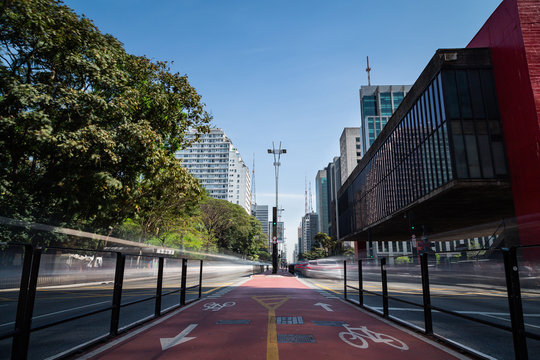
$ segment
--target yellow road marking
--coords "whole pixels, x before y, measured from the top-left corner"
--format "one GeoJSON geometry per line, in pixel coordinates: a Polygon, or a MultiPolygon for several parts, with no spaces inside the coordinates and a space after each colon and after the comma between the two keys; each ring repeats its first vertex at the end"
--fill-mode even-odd
{"type": "Polygon", "coordinates": [[[330,291],[339,295],[342,295],[342,292],[339,292],[325,286],[317,283],[316,285],[319,286],[319,287],[324,289],[330,291]]]}
{"type": "Polygon", "coordinates": [[[217,287],[211,289],[206,291],[202,292],[203,294],[207,294],[211,292],[215,291],[219,289],[232,284],[232,282],[228,283],[227,283],[217,287]]]}
{"type": "Polygon", "coordinates": [[[290,297],[288,296],[253,296],[252,298],[268,310],[268,322],[267,345],[267,353],[266,360],[279,360],[279,353],[277,339],[277,335],[275,310],[280,306],[286,302],[290,297]]]}

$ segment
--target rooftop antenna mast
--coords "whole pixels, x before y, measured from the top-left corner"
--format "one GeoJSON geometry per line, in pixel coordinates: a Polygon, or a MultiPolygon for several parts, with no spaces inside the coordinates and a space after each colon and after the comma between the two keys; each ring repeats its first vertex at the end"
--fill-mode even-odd
{"type": "Polygon", "coordinates": [[[309,191],[308,195],[309,203],[309,213],[312,213],[313,211],[312,200],[311,183],[310,181],[309,183],[309,191]]]}
{"type": "Polygon", "coordinates": [[[257,202],[256,201],[256,194],[255,175],[255,153],[253,153],[253,161],[251,185],[252,185],[251,191],[252,199],[251,198],[252,206],[256,206],[257,202]]]}
{"type": "Polygon", "coordinates": [[[308,214],[308,209],[309,211],[308,204],[308,192],[307,177],[305,177],[305,214],[308,214]]]}
{"type": "Polygon", "coordinates": [[[371,86],[370,77],[371,67],[370,69],[369,62],[369,56],[367,56],[367,65],[366,70],[368,77],[368,86],[371,86]]]}

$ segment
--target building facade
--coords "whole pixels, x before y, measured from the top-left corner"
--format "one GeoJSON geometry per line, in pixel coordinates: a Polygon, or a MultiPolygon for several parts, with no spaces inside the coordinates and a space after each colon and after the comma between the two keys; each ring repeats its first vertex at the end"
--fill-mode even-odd
{"type": "Polygon", "coordinates": [[[388,123],[339,192],[339,227],[342,240],[389,241],[402,240],[413,235],[423,236],[427,233],[439,233],[513,217],[512,196],[500,117],[489,49],[450,49],[437,51],[388,123]]]}
{"type": "Polygon", "coordinates": [[[506,152],[512,187],[513,200],[521,245],[537,244],[540,237],[540,185],[540,114],[540,44],[539,37],[540,11],[540,2],[536,0],[504,0],[494,12],[467,46],[467,48],[489,48],[491,53],[494,79],[504,137],[504,145],[506,152]]]}
{"type": "Polygon", "coordinates": [[[340,137],[340,153],[341,175],[341,181],[344,182],[352,172],[360,160],[362,156],[361,133],[361,127],[346,127],[343,131],[340,137]]]}
{"type": "Polygon", "coordinates": [[[329,219],[328,197],[327,178],[327,173],[326,168],[318,171],[316,177],[315,181],[316,199],[316,212],[319,217],[318,224],[319,222],[319,232],[328,233],[329,219]]]}
{"type": "Polygon", "coordinates": [[[365,154],[369,148],[374,142],[392,115],[399,106],[411,87],[411,85],[376,85],[374,86],[361,86],[360,91],[361,122],[362,138],[362,153],[365,154]]]}
{"type": "MultiPolygon", "coordinates": [[[[210,133],[201,135],[199,141],[187,148],[177,152],[176,157],[182,160],[183,165],[194,177],[198,179],[211,197],[228,201],[241,206],[249,213],[251,213],[251,185],[249,169],[244,162],[239,152],[232,142],[226,135],[222,129],[216,128],[211,130],[210,133]]],[[[191,132],[186,135],[187,140],[195,138],[195,133],[191,132]]]]}
{"type": "Polygon", "coordinates": [[[326,168],[327,174],[327,188],[328,200],[327,205],[329,216],[329,224],[327,234],[335,239],[339,239],[339,227],[337,213],[337,194],[342,182],[341,179],[341,161],[340,157],[334,157],[333,161],[329,163],[326,168]]]}
{"type": "Polygon", "coordinates": [[[314,237],[318,232],[319,227],[318,224],[318,215],[315,213],[308,213],[302,218],[302,222],[301,226],[302,230],[302,238],[301,242],[302,242],[301,246],[302,254],[310,250],[314,244],[315,240],[314,241],[314,237]]]}
{"type": "Polygon", "coordinates": [[[270,233],[269,230],[270,226],[269,219],[269,209],[268,205],[262,205],[252,204],[252,215],[256,217],[259,221],[261,224],[263,231],[266,235],[268,237],[270,233]]]}

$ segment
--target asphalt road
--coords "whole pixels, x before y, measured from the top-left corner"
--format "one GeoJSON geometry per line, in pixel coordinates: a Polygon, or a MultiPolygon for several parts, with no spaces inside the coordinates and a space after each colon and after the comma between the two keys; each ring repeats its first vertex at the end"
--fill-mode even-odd
{"type": "MultiPolygon", "coordinates": [[[[430,272],[431,301],[434,306],[508,326],[510,322],[506,289],[495,274],[480,281],[478,276],[471,278],[467,272],[449,274],[445,272],[430,272]]],[[[98,282],[39,288],[37,293],[32,328],[111,306],[113,289],[111,273],[98,282]]],[[[29,359],[43,359],[60,353],[109,332],[111,311],[108,310],[82,319],[71,321],[32,333],[29,354],[29,359]]],[[[434,311],[433,324],[435,333],[497,359],[513,359],[512,337],[509,332],[434,311]]],[[[391,296],[421,305],[423,301],[420,272],[415,266],[404,269],[388,266],[388,289],[391,296]]],[[[250,268],[239,266],[210,265],[204,268],[202,296],[208,296],[252,273],[250,268]]],[[[155,296],[156,276],[146,276],[137,278],[132,276],[124,281],[122,304],[155,296]]],[[[522,290],[523,305],[527,330],[540,335],[540,292],[536,286],[524,286],[522,290]]],[[[0,334],[5,334],[13,329],[18,294],[16,290],[0,290],[0,334]]],[[[330,297],[343,297],[343,281],[339,273],[324,273],[315,278],[303,278],[330,297]]],[[[393,300],[389,300],[390,315],[423,328],[423,308],[393,300]]],[[[120,327],[127,326],[154,314],[154,299],[121,308],[120,327]]],[[[162,309],[166,309],[179,303],[180,276],[178,271],[170,269],[164,275],[163,293],[175,292],[162,298],[162,309]]],[[[364,289],[382,294],[379,267],[365,267],[363,273],[364,289]]],[[[382,311],[382,297],[365,293],[363,302],[375,310],[382,311]]],[[[188,286],[198,283],[199,275],[198,268],[195,264],[188,269],[188,286]]],[[[9,358],[11,344],[9,339],[0,342],[0,359],[9,358]]],[[[540,354],[540,342],[529,340],[529,354],[540,354]]],[[[187,292],[187,301],[198,297],[198,287],[187,292]]],[[[357,286],[354,269],[349,275],[349,285],[357,286]]],[[[357,299],[359,295],[349,288],[348,293],[349,298],[357,299]]]]}
{"type": "MultiPolygon", "coordinates": [[[[510,326],[506,287],[493,284],[499,282],[487,280],[483,283],[470,283],[465,277],[456,276],[452,279],[445,274],[439,274],[432,272],[430,276],[430,288],[432,305],[476,318],[502,325],[510,326]]],[[[512,337],[511,333],[499,329],[439,312],[433,311],[433,327],[436,334],[481,352],[496,359],[514,359],[512,337]]],[[[415,270],[399,272],[388,267],[388,286],[389,296],[422,305],[423,301],[420,273],[419,269],[415,270]]],[[[538,288],[524,288],[522,292],[524,317],[527,331],[540,335],[540,292],[538,288]]],[[[389,315],[408,322],[423,329],[424,325],[423,308],[389,299],[389,315]]],[[[344,294],[343,280],[334,272],[327,277],[318,273],[316,278],[301,277],[328,295],[343,298],[344,294]]],[[[382,294],[380,270],[374,267],[363,271],[364,289],[382,294]]],[[[364,293],[364,304],[382,313],[382,297],[364,293]]],[[[528,339],[529,355],[540,353],[540,342],[528,339]]],[[[347,296],[358,301],[358,292],[349,287],[347,296]]],[[[358,287],[358,276],[350,275],[349,285],[358,287]]]]}
{"type": "MultiPolygon", "coordinates": [[[[40,287],[37,291],[33,315],[32,329],[78,315],[108,308],[112,305],[113,283],[113,276],[105,276],[102,281],[82,284],[69,284],[58,286],[40,287]]],[[[30,342],[29,359],[45,359],[63,352],[83,343],[109,333],[111,318],[111,310],[106,310],[94,315],[56,325],[48,328],[32,332],[30,342]]],[[[252,267],[244,265],[216,266],[209,265],[203,271],[202,297],[207,296],[252,274],[252,267]]],[[[155,275],[136,278],[125,278],[123,286],[122,305],[135,301],[155,296],[157,279],[155,275]]],[[[13,330],[18,296],[18,290],[0,290],[0,336],[13,330]]],[[[123,307],[120,312],[119,328],[127,326],[154,314],[155,300],[150,299],[139,303],[123,307]]],[[[180,287],[181,279],[180,272],[165,271],[163,285],[163,294],[173,292],[162,297],[162,311],[180,303],[180,287]]],[[[192,266],[188,268],[187,286],[197,285],[199,281],[199,266],[192,266]]],[[[11,339],[0,341],[0,359],[9,359],[11,352],[11,339]]],[[[186,301],[197,299],[199,291],[198,287],[187,291],[186,301]]]]}

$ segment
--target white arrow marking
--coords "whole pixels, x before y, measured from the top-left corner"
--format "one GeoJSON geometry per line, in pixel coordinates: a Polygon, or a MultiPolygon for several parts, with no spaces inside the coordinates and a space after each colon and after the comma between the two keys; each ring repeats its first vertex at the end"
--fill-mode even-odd
{"type": "Polygon", "coordinates": [[[333,310],[331,309],[329,304],[319,303],[313,304],[316,306],[320,306],[322,307],[327,311],[333,312],[333,310]]]}
{"type": "Polygon", "coordinates": [[[199,324],[190,324],[189,326],[176,336],[173,338],[160,338],[161,346],[163,351],[168,349],[179,344],[183,343],[196,338],[197,337],[184,337],[187,335],[199,324]]]}

